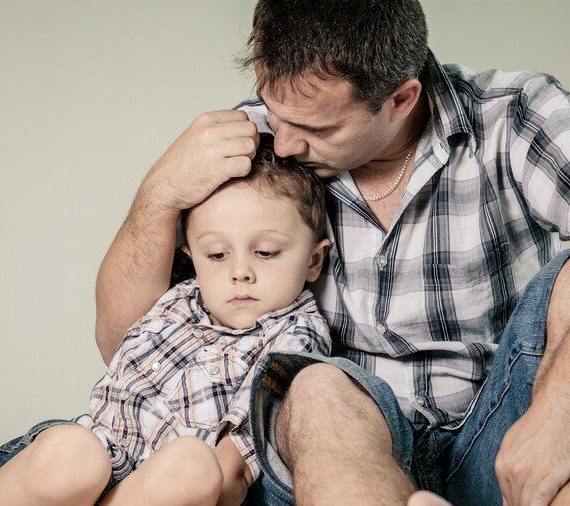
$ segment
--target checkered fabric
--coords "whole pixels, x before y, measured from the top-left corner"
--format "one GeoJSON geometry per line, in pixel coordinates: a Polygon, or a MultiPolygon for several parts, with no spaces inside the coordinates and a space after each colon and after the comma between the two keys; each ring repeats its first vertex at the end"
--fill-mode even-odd
{"type": "MultiPolygon", "coordinates": [[[[328,180],[329,237],[334,241],[323,275],[313,287],[318,304],[332,330],[334,355],[345,356],[390,383],[404,413],[416,428],[425,426],[451,428],[460,426],[483,383],[507,321],[528,281],[562,248],[561,240],[570,240],[570,96],[552,76],[535,73],[508,73],[496,70],[478,74],[463,66],[440,65],[432,54],[422,77],[432,115],[419,143],[408,185],[388,231],[383,230],[376,222],[348,171],[328,180]]],[[[241,104],[262,131],[269,131],[264,104],[255,99],[241,104]]]]}
{"type": "Polygon", "coordinates": [[[179,436],[195,436],[214,447],[226,430],[230,428],[230,437],[244,458],[255,479],[260,473],[247,423],[251,385],[255,365],[268,351],[330,353],[330,340],[327,325],[318,311],[312,294],[306,289],[289,307],[260,316],[252,329],[236,330],[212,325],[200,302],[199,288],[193,279],[177,285],[160,298],[150,312],[130,329],[110,364],[106,374],[93,388],[89,413],[74,420],[91,429],[108,449],[112,462],[114,479],[123,479],[145,459],[179,436]]]}

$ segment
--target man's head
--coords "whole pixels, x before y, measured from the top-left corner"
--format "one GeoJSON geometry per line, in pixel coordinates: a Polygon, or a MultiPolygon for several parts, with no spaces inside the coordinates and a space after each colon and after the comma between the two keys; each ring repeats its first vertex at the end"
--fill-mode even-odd
{"type": "Polygon", "coordinates": [[[255,69],[259,94],[268,106],[270,123],[276,134],[275,149],[280,156],[295,156],[298,160],[314,166],[320,176],[329,176],[341,170],[350,170],[389,153],[401,132],[405,120],[418,101],[421,88],[419,77],[428,57],[427,32],[424,14],[418,0],[259,0],[255,11],[253,29],[250,39],[250,53],[243,63],[255,69]]]}
{"type": "Polygon", "coordinates": [[[186,212],[184,221],[187,243],[183,250],[192,258],[204,302],[210,312],[213,323],[234,328],[247,328],[253,325],[256,318],[268,312],[286,307],[300,294],[306,281],[315,281],[320,272],[329,242],[325,237],[326,223],[323,186],[316,177],[293,161],[277,158],[266,139],[262,139],[250,174],[243,178],[231,180],[219,188],[203,202],[186,212]]]}

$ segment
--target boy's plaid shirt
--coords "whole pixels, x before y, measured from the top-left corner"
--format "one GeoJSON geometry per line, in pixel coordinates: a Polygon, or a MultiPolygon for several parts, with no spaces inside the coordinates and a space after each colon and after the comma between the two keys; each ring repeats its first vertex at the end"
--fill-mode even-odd
{"type": "Polygon", "coordinates": [[[145,459],[178,436],[188,435],[198,437],[213,447],[231,423],[230,437],[244,458],[255,479],[260,473],[247,423],[249,408],[250,389],[256,363],[270,351],[319,353],[329,355],[331,346],[327,325],[318,311],[312,294],[306,290],[288,307],[262,316],[251,329],[235,330],[212,325],[200,303],[199,289],[192,279],[175,286],[160,298],[150,312],[130,329],[111,362],[107,373],[94,387],[91,399],[90,413],[74,420],[91,429],[108,448],[111,457],[114,477],[120,481],[145,459]]]}
{"type": "MultiPolygon", "coordinates": [[[[424,80],[432,116],[419,142],[408,186],[387,234],[377,224],[348,172],[328,180],[328,207],[333,244],[324,273],[314,287],[316,299],[331,328],[334,355],[347,357],[390,383],[403,411],[416,428],[426,425],[453,428],[460,426],[481,387],[508,319],[528,282],[561,247],[560,238],[570,240],[570,106],[568,94],[551,76],[534,73],[507,73],[495,70],[480,75],[462,66],[441,66],[431,54],[424,80]]],[[[268,130],[265,107],[258,100],[241,104],[261,130],[268,130]]]]}

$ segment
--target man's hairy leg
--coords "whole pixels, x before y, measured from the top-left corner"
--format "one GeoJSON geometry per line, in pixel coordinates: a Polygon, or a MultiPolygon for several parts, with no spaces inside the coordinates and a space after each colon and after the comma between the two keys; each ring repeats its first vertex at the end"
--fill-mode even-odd
{"type": "Polygon", "coordinates": [[[277,420],[276,432],[278,451],[293,475],[295,502],[300,505],[392,505],[405,504],[414,488],[392,455],[392,439],[387,423],[374,401],[341,370],[328,364],[315,364],[301,371],[294,379],[277,420]]]}
{"type": "Polygon", "coordinates": [[[75,425],[58,425],[42,431],[30,445],[3,466],[0,470],[0,502],[3,506],[30,505],[93,505],[107,484],[111,471],[111,464],[105,449],[99,440],[86,428],[75,425]]]}

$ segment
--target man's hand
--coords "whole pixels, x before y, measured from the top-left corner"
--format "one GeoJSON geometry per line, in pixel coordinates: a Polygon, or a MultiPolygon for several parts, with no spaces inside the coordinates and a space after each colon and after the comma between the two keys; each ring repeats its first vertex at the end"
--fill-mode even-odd
{"type": "Polygon", "coordinates": [[[180,210],[194,206],[203,200],[220,185],[232,177],[244,176],[251,170],[251,161],[255,155],[259,140],[256,124],[250,122],[245,111],[227,110],[204,113],[198,116],[190,126],[179,137],[158,161],[150,172],[143,186],[149,185],[154,189],[153,194],[159,200],[160,204],[168,208],[180,210]]]}
{"type": "Polygon", "coordinates": [[[168,289],[176,240],[176,223],[180,210],[191,207],[202,201],[220,185],[230,178],[247,175],[251,168],[251,160],[255,155],[259,139],[257,128],[243,111],[219,111],[202,114],[179,137],[153,167],[141,185],[127,218],[118,233],[103,262],[98,275],[96,292],[97,308],[96,331],[97,343],[105,363],[109,363],[128,327],[148,311],[160,296],[168,289]]]}
{"type": "Polygon", "coordinates": [[[568,421],[569,413],[562,413],[559,402],[548,402],[545,398],[533,402],[530,409],[511,428],[504,437],[496,462],[496,473],[503,496],[503,503],[508,505],[541,506],[548,506],[570,478],[570,440],[568,432],[568,421]]]}

